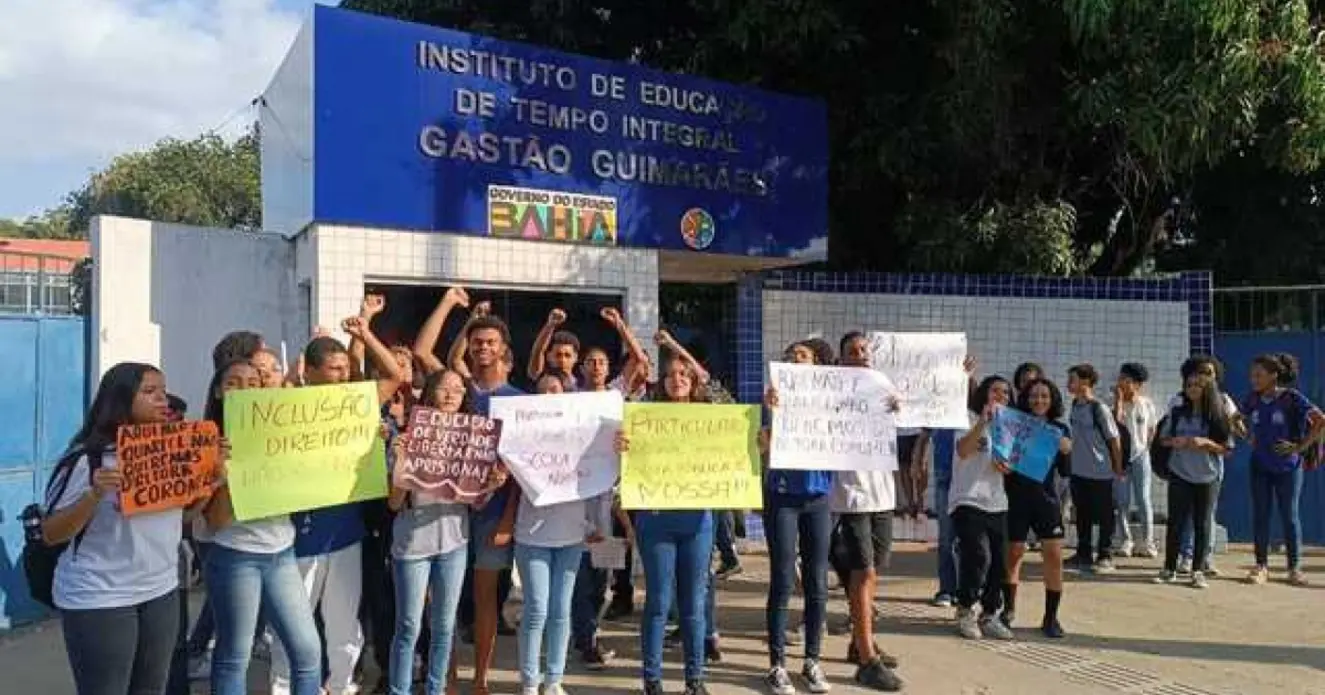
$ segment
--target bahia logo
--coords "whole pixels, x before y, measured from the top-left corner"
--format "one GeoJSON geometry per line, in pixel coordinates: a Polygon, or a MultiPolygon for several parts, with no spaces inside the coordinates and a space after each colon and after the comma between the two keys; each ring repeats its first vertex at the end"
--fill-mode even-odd
{"type": "Polygon", "coordinates": [[[716,227],[713,217],[705,210],[701,208],[691,208],[684,213],[681,219],[681,234],[686,245],[695,250],[704,250],[712,244],[716,233],[716,227]]]}

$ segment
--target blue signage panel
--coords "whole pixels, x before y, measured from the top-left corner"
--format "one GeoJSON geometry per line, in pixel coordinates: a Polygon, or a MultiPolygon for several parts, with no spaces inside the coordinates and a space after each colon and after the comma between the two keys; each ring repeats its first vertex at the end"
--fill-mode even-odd
{"type": "Polygon", "coordinates": [[[317,7],[314,22],[314,219],[319,222],[569,241],[574,243],[696,250],[741,255],[822,257],[827,247],[827,155],[826,109],[820,101],[788,96],[327,7],[317,7]]]}

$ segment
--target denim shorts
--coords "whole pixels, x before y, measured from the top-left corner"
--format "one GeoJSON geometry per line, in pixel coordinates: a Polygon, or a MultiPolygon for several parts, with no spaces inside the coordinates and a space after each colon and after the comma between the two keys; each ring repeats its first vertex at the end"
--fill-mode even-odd
{"type": "Polygon", "coordinates": [[[475,515],[471,517],[469,545],[473,568],[479,570],[497,570],[510,569],[513,565],[513,541],[502,547],[495,547],[489,541],[501,522],[500,516],[485,518],[475,515]]]}

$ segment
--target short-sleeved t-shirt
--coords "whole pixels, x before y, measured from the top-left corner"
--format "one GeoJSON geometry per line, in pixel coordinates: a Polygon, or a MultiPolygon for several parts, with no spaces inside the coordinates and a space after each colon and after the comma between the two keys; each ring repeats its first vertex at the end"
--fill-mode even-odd
{"type": "Polygon", "coordinates": [[[1130,433],[1132,440],[1132,462],[1147,454],[1152,430],[1158,425],[1158,418],[1154,402],[1149,398],[1143,395],[1138,395],[1132,402],[1124,402],[1121,406],[1123,421],[1130,433]]]}
{"type": "Polygon", "coordinates": [[[418,560],[446,554],[461,548],[467,548],[469,533],[469,509],[467,505],[451,503],[423,504],[417,506],[411,505],[399,511],[393,519],[391,557],[401,560],[418,560]]]}
{"type": "Polygon", "coordinates": [[[1301,463],[1301,456],[1297,454],[1281,455],[1273,450],[1278,441],[1300,439],[1310,431],[1309,413],[1317,408],[1299,392],[1292,389],[1278,391],[1269,397],[1252,395],[1247,399],[1245,415],[1253,447],[1252,454],[1253,463],[1269,471],[1284,472],[1296,469],[1301,463]],[[1298,422],[1290,422],[1293,417],[1298,422]]]}
{"type": "MultiPolygon", "coordinates": [[[[1189,448],[1173,448],[1170,453],[1169,468],[1174,476],[1193,484],[1205,484],[1212,483],[1220,477],[1223,465],[1223,456],[1189,448]]],[[[1166,425],[1165,430],[1160,436],[1171,437],[1210,437],[1210,429],[1203,418],[1175,413],[1166,425]]],[[[1232,442],[1224,442],[1230,446],[1232,442]]]]}
{"type": "Polygon", "coordinates": [[[893,511],[896,506],[895,480],[892,472],[876,471],[838,471],[833,474],[833,482],[830,500],[831,511],[835,513],[871,513],[893,511]]]}
{"type": "Polygon", "coordinates": [[[1078,400],[1073,401],[1070,413],[1069,425],[1072,433],[1071,474],[1078,477],[1097,480],[1112,480],[1114,476],[1108,442],[1118,438],[1119,431],[1112,415],[1104,404],[1097,400],[1078,400]]]}
{"type": "Polygon", "coordinates": [[[275,554],[290,548],[294,543],[296,532],[289,515],[283,514],[278,516],[246,522],[234,521],[229,525],[211,534],[209,540],[218,545],[235,550],[257,554],[275,554]]]}
{"type": "MultiPolygon", "coordinates": [[[[525,392],[508,384],[503,384],[492,389],[482,389],[475,385],[470,385],[470,392],[475,412],[486,417],[490,412],[491,399],[495,397],[501,397],[525,395],[525,392]]],[[[500,517],[503,513],[509,496],[510,486],[515,484],[514,480],[510,480],[501,489],[497,490],[486,504],[474,512],[476,518],[489,520],[500,517]]]]}
{"type": "MultiPolygon", "coordinates": [[[[1240,414],[1238,406],[1227,393],[1221,393],[1221,402],[1224,404],[1226,417],[1232,418],[1240,414]]],[[[1173,395],[1167,404],[1164,416],[1183,405],[1184,394],[1181,392],[1173,395]]]]}
{"type": "MultiPolygon", "coordinates": [[[[73,541],[59,557],[54,576],[53,597],[56,607],[65,610],[77,610],[119,608],[138,605],[165,595],[179,587],[179,548],[183,533],[182,509],[174,509],[125,517],[120,513],[118,496],[111,495],[101,498],[76,547],[73,541]]],[[[75,505],[91,487],[88,459],[84,456],[71,469],[68,485],[58,499],[48,499],[47,503],[55,512],[75,505]]],[[[102,468],[114,468],[118,465],[113,452],[105,452],[102,459],[102,468]]],[[[58,489],[59,482],[50,489],[53,496],[58,489]]]]}
{"type": "MultiPolygon", "coordinates": [[[[1006,512],[1008,507],[1003,475],[993,464],[992,446],[987,434],[981,438],[976,452],[965,458],[959,456],[953,461],[952,480],[950,484],[947,513],[951,513],[961,506],[971,507],[990,513],[1006,512]]],[[[967,413],[973,429],[980,418],[974,413],[967,413]]],[[[958,441],[970,432],[969,428],[955,434],[958,441]]]]}
{"type": "Polygon", "coordinates": [[[514,529],[514,539],[517,544],[529,546],[553,548],[567,547],[583,543],[587,536],[595,532],[605,536],[610,535],[611,527],[609,518],[611,493],[584,500],[577,500],[535,507],[526,496],[521,496],[514,529]]]}

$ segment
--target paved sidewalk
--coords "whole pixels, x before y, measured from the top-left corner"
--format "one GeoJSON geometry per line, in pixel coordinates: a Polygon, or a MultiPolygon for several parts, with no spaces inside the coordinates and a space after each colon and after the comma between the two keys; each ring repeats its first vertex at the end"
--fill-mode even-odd
{"type": "MultiPolygon", "coordinates": [[[[1121,560],[1119,573],[1104,577],[1070,578],[1061,613],[1070,638],[1052,643],[1037,636],[1043,596],[1034,565],[1019,595],[1018,643],[966,642],[954,635],[951,611],[931,608],[933,552],[920,545],[903,544],[895,555],[893,573],[882,586],[885,617],[879,627],[881,644],[900,658],[908,693],[927,695],[1019,695],[1038,693],[1161,695],[1325,695],[1325,622],[1318,609],[1325,585],[1325,561],[1309,556],[1307,569],[1320,584],[1301,590],[1279,582],[1258,588],[1239,583],[1250,559],[1243,548],[1219,558],[1227,574],[1202,593],[1184,586],[1152,586],[1158,560],[1121,560]]],[[[767,567],[763,556],[746,556],[746,573],[721,584],[719,606],[724,662],[710,669],[709,682],[713,695],[736,695],[765,692],[759,682],[768,665],[764,634],[767,567]]],[[[49,622],[0,639],[0,693],[56,695],[73,692],[57,623],[49,622]]],[[[606,624],[604,641],[619,654],[608,671],[589,675],[572,660],[565,686],[571,694],[620,695],[639,692],[637,625],[631,621],[606,624]]],[[[825,639],[825,665],[838,693],[864,693],[850,684],[851,668],[843,662],[847,637],[834,635],[825,639]]],[[[516,639],[501,637],[493,693],[518,693],[515,673],[516,639]]],[[[680,692],[679,652],[667,654],[667,692],[680,692]]],[[[830,626],[844,622],[845,603],[840,592],[831,593],[830,626]]],[[[461,678],[470,675],[470,653],[461,649],[461,678]]],[[[253,693],[264,676],[255,667],[253,693]]],[[[798,672],[798,657],[787,665],[798,672]]]]}

